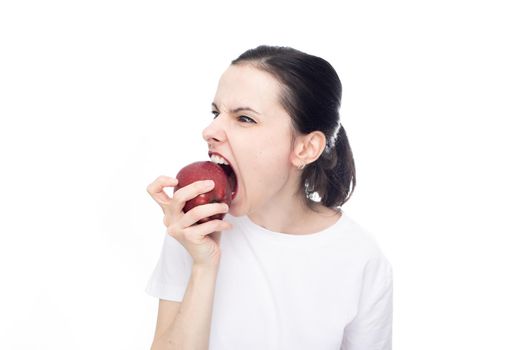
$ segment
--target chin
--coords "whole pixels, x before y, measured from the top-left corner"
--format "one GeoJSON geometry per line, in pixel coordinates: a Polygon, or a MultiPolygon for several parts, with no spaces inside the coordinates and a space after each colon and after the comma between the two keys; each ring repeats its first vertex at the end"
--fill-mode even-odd
{"type": "Polygon", "coordinates": [[[246,212],[237,209],[233,207],[230,207],[228,214],[235,217],[238,217],[246,215],[246,212]]]}
{"type": "Polygon", "coordinates": [[[235,217],[239,217],[242,216],[247,215],[248,211],[243,207],[238,204],[240,203],[233,203],[232,201],[232,205],[231,203],[228,213],[229,214],[235,217]]]}

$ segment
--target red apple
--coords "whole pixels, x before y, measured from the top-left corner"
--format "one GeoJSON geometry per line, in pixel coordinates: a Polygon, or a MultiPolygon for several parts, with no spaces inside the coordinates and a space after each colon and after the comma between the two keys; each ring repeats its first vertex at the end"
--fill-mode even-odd
{"type": "MultiPolygon", "coordinates": [[[[199,161],[190,164],[181,169],[177,174],[178,184],[175,190],[186,186],[196,181],[205,180],[213,180],[215,184],[214,188],[210,191],[199,195],[191,200],[187,201],[183,209],[185,213],[194,207],[199,205],[211,203],[225,203],[229,206],[232,200],[232,192],[233,190],[225,170],[219,165],[210,161],[199,161]]],[[[198,224],[217,219],[222,219],[226,214],[217,214],[210,217],[202,219],[197,222],[198,224]]]]}

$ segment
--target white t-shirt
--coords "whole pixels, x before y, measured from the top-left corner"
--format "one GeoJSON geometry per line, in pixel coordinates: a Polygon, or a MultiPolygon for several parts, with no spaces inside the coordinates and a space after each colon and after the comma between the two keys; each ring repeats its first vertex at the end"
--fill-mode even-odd
{"type": "MultiPolygon", "coordinates": [[[[391,350],[392,326],[392,268],[380,250],[373,236],[345,214],[332,226],[315,234],[293,235],[270,231],[252,222],[247,216],[235,217],[228,214],[225,219],[233,224],[233,229],[221,232],[221,259],[217,277],[212,316],[209,350],[251,349],[316,350],[342,349],[347,350],[391,350]]],[[[182,301],[191,272],[192,258],[174,237],[166,235],[160,258],[146,289],[147,294],[166,300],[182,301]]]]}

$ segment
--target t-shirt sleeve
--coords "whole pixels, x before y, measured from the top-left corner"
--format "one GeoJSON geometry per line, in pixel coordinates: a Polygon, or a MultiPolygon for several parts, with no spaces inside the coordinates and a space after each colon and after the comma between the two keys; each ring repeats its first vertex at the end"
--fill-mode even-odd
{"type": "Polygon", "coordinates": [[[192,258],[182,245],[173,237],[166,233],[163,244],[159,260],[148,282],[145,292],[152,296],[167,300],[180,302],[183,298],[191,273],[192,263],[192,258]]]}
{"type": "Polygon", "coordinates": [[[383,256],[370,260],[365,266],[363,274],[363,281],[359,303],[358,311],[356,317],[345,327],[341,350],[392,350],[392,344],[393,293],[393,282],[392,269],[390,264],[383,256]]]}

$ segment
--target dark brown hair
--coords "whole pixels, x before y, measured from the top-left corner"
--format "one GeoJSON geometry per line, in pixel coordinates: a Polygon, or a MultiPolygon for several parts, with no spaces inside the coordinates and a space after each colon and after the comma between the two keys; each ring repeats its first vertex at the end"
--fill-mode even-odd
{"type": "Polygon", "coordinates": [[[232,61],[233,65],[249,63],[275,77],[282,85],[281,103],[292,119],[293,126],[299,133],[306,134],[315,131],[323,132],[327,141],[327,146],[319,158],[305,167],[301,176],[301,182],[304,186],[306,204],[312,207],[313,202],[319,201],[326,207],[337,208],[344,204],[350,197],[354,190],[356,182],[354,161],[352,151],[344,129],[340,122],[339,108],[341,103],[342,87],[340,80],[334,68],[326,60],[289,47],[271,46],[262,45],[254,49],[248,50],[232,61]]]}

